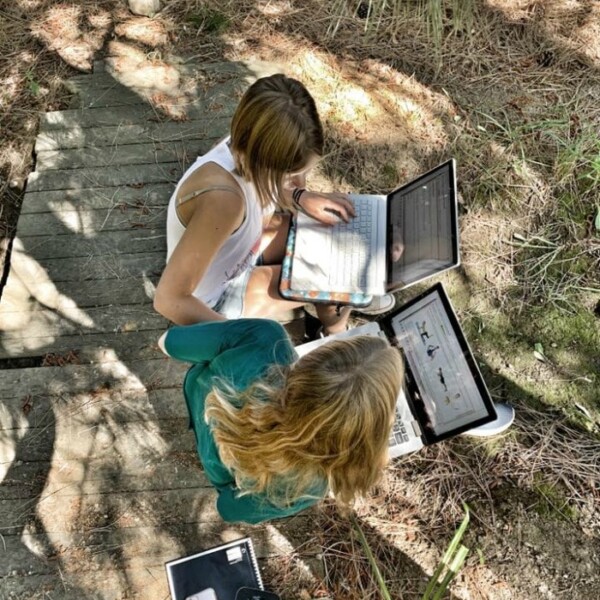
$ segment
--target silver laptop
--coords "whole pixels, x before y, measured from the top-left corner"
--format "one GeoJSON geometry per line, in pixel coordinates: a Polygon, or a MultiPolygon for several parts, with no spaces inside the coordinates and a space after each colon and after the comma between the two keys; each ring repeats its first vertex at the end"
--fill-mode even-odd
{"type": "Polygon", "coordinates": [[[452,159],[387,195],[349,195],[355,204],[356,217],[348,223],[341,222],[331,228],[303,214],[297,216],[295,245],[291,269],[291,289],[379,295],[406,287],[459,265],[459,253],[455,161],[452,159]]]}
{"type": "Polygon", "coordinates": [[[405,382],[396,404],[396,418],[389,441],[390,457],[407,454],[497,419],[494,405],[442,284],[438,283],[381,320],[357,327],[347,332],[300,345],[295,350],[301,356],[328,341],[361,335],[375,335],[387,337],[402,352],[405,364],[405,382]]]}

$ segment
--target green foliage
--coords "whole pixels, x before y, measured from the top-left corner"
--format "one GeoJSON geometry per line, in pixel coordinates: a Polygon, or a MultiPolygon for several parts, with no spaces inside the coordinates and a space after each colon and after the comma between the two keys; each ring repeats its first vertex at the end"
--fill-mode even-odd
{"type": "Polygon", "coordinates": [[[475,9],[475,4],[473,0],[367,0],[352,2],[345,0],[333,0],[331,8],[333,18],[328,30],[329,36],[335,36],[343,22],[349,19],[359,19],[364,21],[364,31],[366,35],[392,33],[399,29],[401,23],[410,18],[416,18],[421,20],[437,54],[437,59],[441,64],[441,56],[440,52],[445,36],[451,34],[468,34],[472,31],[475,9]]]}
{"type": "Polygon", "coordinates": [[[579,517],[579,513],[576,508],[572,507],[569,502],[564,493],[557,487],[544,482],[540,482],[534,488],[539,495],[539,499],[535,506],[536,512],[542,516],[557,519],[564,519],[574,523],[579,517]]]}
{"type": "Polygon", "coordinates": [[[25,74],[25,77],[27,81],[27,85],[28,89],[33,96],[38,96],[40,92],[40,85],[36,80],[32,71],[28,70],[25,74]]]}
{"type": "Polygon", "coordinates": [[[187,21],[190,23],[206,32],[218,34],[226,30],[230,24],[229,18],[225,15],[213,9],[206,7],[195,13],[188,14],[187,21]]]}
{"type": "Polygon", "coordinates": [[[400,179],[400,175],[396,166],[392,163],[387,163],[383,165],[381,174],[383,182],[385,187],[393,187],[397,186],[400,179]]]}
{"type": "Polygon", "coordinates": [[[448,586],[462,567],[469,551],[461,542],[463,536],[469,524],[470,518],[470,512],[466,503],[463,504],[465,515],[461,524],[455,533],[440,562],[436,568],[430,580],[423,596],[421,600],[440,600],[446,591],[448,586]]]}
{"type": "MultiPolygon", "coordinates": [[[[462,538],[469,524],[470,518],[470,512],[467,504],[463,503],[465,514],[463,519],[432,576],[421,600],[441,600],[449,585],[461,568],[469,552],[468,548],[461,544],[462,538]]],[[[352,515],[351,519],[378,585],[383,600],[393,600],[364,533],[354,515],[352,515]]],[[[482,557],[480,552],[480,561],[482,557]]]]}
{"type": "Polygon", "coordinates": [[[383,598],[386,600],[391,600],[391,596],[380,571],[375,558],[372,552],[365,535],[354,515],[351,516],[353,525],[359,537],[359,540],[368,559],[371,568],[377,582],[383,598]]]}

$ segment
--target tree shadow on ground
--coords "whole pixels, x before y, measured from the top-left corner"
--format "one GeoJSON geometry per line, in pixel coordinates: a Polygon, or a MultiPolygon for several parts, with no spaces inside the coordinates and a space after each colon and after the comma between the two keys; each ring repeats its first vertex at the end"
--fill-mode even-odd
{"type": "MultiPolygon", "coordinates": [[[[188,418],[180,392],[185,366],[175,366],[157,351],[156,341],[167,324],[151,309],[154,267],[165,263],[164,232],[152,230],[158,217],[164,227],[164,208],[170,192],[163,183],[175,181],[190,156],[176,153],[178,172],[158,168],[152,147],[146,163],[156,170],[159,189],[150,183],[148,195],[138,166],[121,180],[110,179],[118,169],[78,164],[62,179],[52,167],[36,179],[37,191],[28,190],[12,272],[3,298],[2,363],[2,457],[7,472],[0,488],[5,522],[10,524],[3,539],[11,559],[4,581],[8,593],[21,593],[33,598],[41,577],[44,581],[43,592],[69,593],[69,597],[101,597],[102,590],[145,590],[150,598],[165,592],[164,561],[199,550],[197,540],[208,546],[222,542],[222,529],[212,505],[214,491],[207,484],[195,457],[193,435],[187,431],[188,418]],[[118,208],[141,200],[133,220],[118,208]],[[154,235],[162,243],[151,248],[142,245],[154,235]],[[125,233],[123,244],[114,243],[119,230],[125,233]],[[29,212],[28,201],[45,205],[29,212]],[[154,210],[142,211],[148,202],[154,210]],[[141,233],[145,225],[151,235],[141,233]]],[[[100,143],[90,124],[76,131],[78,149],[100,143]]],[[[239,81],[252,73],[244,66],[239,66],[239,81]]],[[[155,127],[146,125],[151,147],[155,127]]],[[[116,122],[115,132],[127,127],[116,122]]],[[[109,159],[100,153],[94,160],[109,159]]]]}

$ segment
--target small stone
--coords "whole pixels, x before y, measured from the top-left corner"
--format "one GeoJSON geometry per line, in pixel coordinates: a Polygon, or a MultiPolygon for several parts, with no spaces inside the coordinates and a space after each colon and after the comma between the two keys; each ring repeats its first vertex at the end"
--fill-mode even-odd
{"type": "Polygon", "coordinates": [[[129,8],[132,13],[137,15],[150,17],[157,13],[161,7],[160,0],[128,0],[129,8]]]}

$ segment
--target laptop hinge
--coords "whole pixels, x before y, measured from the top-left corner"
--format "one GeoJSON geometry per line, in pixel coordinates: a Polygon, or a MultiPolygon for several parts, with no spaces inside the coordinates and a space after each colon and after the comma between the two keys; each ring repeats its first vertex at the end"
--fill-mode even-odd
{"type": "Polygon", "coordinates": [[[412,426],[415,434],[417,437],[422,437],[422,430],[420,425],[418,421],[414,420],[411,423],[412,426]]]}

